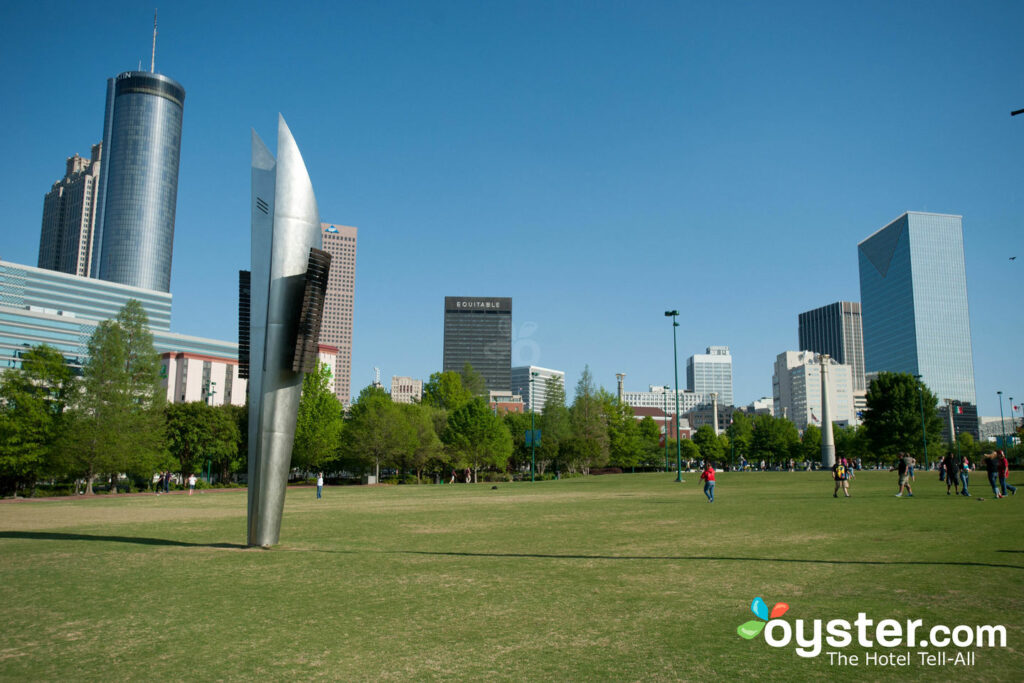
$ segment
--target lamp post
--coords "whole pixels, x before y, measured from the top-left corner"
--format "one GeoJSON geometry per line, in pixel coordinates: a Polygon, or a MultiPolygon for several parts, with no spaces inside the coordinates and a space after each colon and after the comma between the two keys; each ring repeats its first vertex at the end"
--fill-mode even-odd
{"type": "Polygon", "coordinates": [[[999,397],[1000,411],[1001,427],[1003,440],[1002,447],[1004,451],[1007,449],[1007,440],[1005,428],[1005,423],[1003,410],[1002,395],[1003,392],[1001,390],[996,392],[999,397]]]}
{"type": "Polygon", "coordinates": [[[672,317],[673,333],[673,346],[675,377],[675,412],[677,464],[677,482],[682,482],[681,465],[681,445],[679,439],[679,419],[678,421],[679,409],[678,380],[678,363],[676,333],[676,329],[679,325],[676,319],[679,314],[678,309],[664,312],[665,317],[672,317]]]}
{"type": "Polygon", "coordinates": [[[923,455],[925,463],[925,469],[927,470],[929,466],[927,451],[927,444],[925,422],[925,416],[923,402],[923,389],[924,385],[921,381],[921,375],[914,375],[915,379],[918,381],[919,401],[921,413],[922,437],[923,441],[923,455]]]}
{"type": "Polygon", "coordinates": [[[535,418],[534,389],[534,384],[535,378],[540,374],[537,372],[532,372],[529,380],[530,386],[531,429],[531,482],[535,481],[535,455],[536,441],[535,418]]]}
{"type": "MultiPolygon", "coordinates": [[[[664,422],[665,464],[664,471],[668,472],[669,468],[668,457],[668,448],[669,422],[664,422]]],[[[664,386],[663,400],[664,412],[666,420],[668,419],[668,393],[671,388],[667,385],[664,386]]]]}

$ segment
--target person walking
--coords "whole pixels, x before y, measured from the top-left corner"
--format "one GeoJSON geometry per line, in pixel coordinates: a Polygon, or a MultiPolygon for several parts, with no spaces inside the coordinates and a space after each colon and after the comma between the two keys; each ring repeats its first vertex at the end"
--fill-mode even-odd
{"type": "Polygon", "coordinates": [[[901,452],[895,469],[898,471],[899,483],[898,493],[894,497],[902,497],[904,489],[909,497],[913,497],[910,481],[910,477],[909,473],[911,465],[911,457],[906,453],[901,452]]]}
{"type": "Polygon", "coordinates": [[[165,471],[164,476],[163,487],[164,493],[169,493],[169,489],[172,476],[170,471],[165,471]]]}
{"type": "Polygon", "coordinates": [[[971,496],[968,491],[969,475],[972,466],[969,459],[965,454],[962,459],[959,468],[959,475],[961,487],[961,495],[967,497],[971,496]]]}
{"type": "Polygon", "coordinates": [[[196,475],[193,473],[188,477],[189,495],[190,496],[193,494],[197,481],[196,475]]]}
{"type": "Polygon", "coordinates": [[[1002,498],[1003,494],[999,490],[998,482],[999,458],[994,450],[984,454],[983,458],[989,483],[993,491],[994,496],[998,499],[1002,498]]]}
{"type": "Polygon", "coordinates": [[[947,486],[947,495],[951,495],[950,490],[952,487],[954,495],[959,495],[959,479],[958,472],[959,468],[957,465],[953,452],[949,451],[943,459],[941,466],[940,474],[944,473],[947,486]]]}
{"type": "Polygon", "coordinates": [[[835,485],[833,497],[838,497],[838,491],[842,488],[845,497],[850,497],[849,490],[849,468],[846,459],[842,458],[837,460],[833,466],[832,471],[835,485]]]}
{"type": "Polygon", "coordinates": [[[1002,495],[1005,496],[1008,489],[1012,495],[1015,495],[1017,488],[1008,483],[1009,463],[1004,451],[1000,450],[998,453],[998,476],[1002,495]]]}
{"type": "Polygon", "coordinates": [[[317,486],[317,492],[316,496],[318,500],[322,498],[322,493],[324,482],[323,472],[319,472],[318,475],[316,484],[317,486]]]}
{"type": "Polygon", "coordinates": [[[715,475],[715,471],[710,462],[707,462],[701,474],[700,479],[705,482],[704,487],[704,491],[709,503],[714,503],[715,475]]]}
{"type": "Polygon", "coordinates": [[[454,484],[456,481],[457,476],[456,473],[455,469],[452,469],[451,473],[451,477],[449,483],[450,484],[454,484]]]}

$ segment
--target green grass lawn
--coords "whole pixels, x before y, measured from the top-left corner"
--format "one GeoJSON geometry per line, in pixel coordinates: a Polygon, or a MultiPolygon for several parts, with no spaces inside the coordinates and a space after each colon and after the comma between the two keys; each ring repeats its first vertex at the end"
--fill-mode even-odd
{"type": "MultiPolygon", "coordinates": [[[[289,491],[279,547],[271,550],[245,549],[245,490],[163,495],[0,503],[0,679],[255,679],[427,680],[434,679],[581,680],[825,679],[830,678],[937,680],[953,679],[1022,680],[1024,669],[1024,496],[996,501],[975,475],[972,490],[987,500],[947,497],[935,474],[918,475],[914,499],[895,499],[895,474],[865,471],[852,483],[852,499],[833,499],[829,473],[720,473],[715,504],[706,503],[694,473],[677,485],[672,474],[619,475],[516,484],[327,488],[321,502],[312,488],[289,491]],[[786,620],[873,618],[922,619],[925,625],[1006,625],[1007,648],[978,648],[973,668],[911,666],[838,668],[823,655],[812,659],[736,635],[754,596],[791,605],[786,620]]],[[[843,654],[865,653],[854,645],[843,654]]]]}

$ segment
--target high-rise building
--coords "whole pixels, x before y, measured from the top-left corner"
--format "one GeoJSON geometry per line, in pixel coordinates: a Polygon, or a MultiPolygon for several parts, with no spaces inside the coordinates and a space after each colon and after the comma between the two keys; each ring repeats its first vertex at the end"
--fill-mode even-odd
{"type": "Polygon", "coordinates": [[[484,377],[487,391],[510,391],[512,299],[507,297],[445,297],[443,356],[443,371],[461,371],[467,362],[484,377]]]}
{"type": "Polygon", "coordinates": [[[799,332],[799,349],[830,355],[836,362],[852,366],[854,390],[858,392],[866,392],[861,307],[859,302],[839,301],[798,315],[799,332]]]}
{"type": "Polygon", "coordinates": [[[718,393],[719,406],[733,406],[733,393],[732,360],[728,346],[708,346],[705,354],[695,354],[688,359],[686,368],[687,380],[687,390],[699,394],[705,395],[714,392],[718,393]]]}
{"type": "MultiPolygon", "coordinates": [[[[822,426],[821,368],[819,354],[809,351],[788,351],[778,355],[774,368],[773,379],[774,416],[789,419],[802,431],[809,425],[822,426]]],[[[830,409],[831,421],[838,425],[858,425],[853,392],[852,368],[838,363],[833,359],[828,359],[830,409]]]]}
{"type": "Polygon", "coordinates": [[[521,396],[523,400],[525,413],[533,411],[542,415],[548,398],[548,391],[549,381],[554,381],[560,384],[564,395],[565,385],[565,372],[531,365],[511,367],[510,373],[511,391],[521,396]],[[530,378],[534,379],[531,396],[530,378]]]}
{"type": "Polygon", "coordinates": [[[98,194],[102,144],[92,145],[90,158],[86,159],[76,154],[66,160],[66,173],[63,179],[55,183],[45,197],[37,267],[86,277],[90,276],[97,198],[98,194]]]}
{"type": "Polygon", "coordinates": [[[423,380],[408,377],[392,376],[391,387],[391,398],[394,403],[418,403],[421,401],[423,392],[423,380]]]}
{"type": "Polygon", "coordinates": [[[90,276],[139,288],[168,292],[170,283],[183,110],[185,90],[177,81],[157,73],[135,71],[122,73],[108,80],[102,147],[103,159],[100,170],[100,190],[90,276]]]}
{"type": "Polygon", "coordinates": [[[356,227],[323,223],[323,249],[331,254],[332,258],[322,319],[320,339],[321,343],[337,347],[338,351],[333,372],[335,394],[345,407],[350,406],[351,363],[353,324],[354,286],[358,229],[356,227]]]}
{"type": "Polygon", "coordinates": [[[865,365],[866,373],[889,371],[919,375],[940,400],[948,398],[976,405],[961,216],[908,211],[858,244],[865,365]]]}
{"type": "MultiPolygon", "coordinates": [[[[676,393],[672,389],[661,386],[649,385],[649,390],[645,392],[635,391],[623,391],[623,402],[635,409],[644,408],[658,408],[670,416],[675,413],[676,403],[676,393]]],[[[683,415],[696,407],[705,403],[710,404],[710,397],[704,394],[698,394],[685,389],[679,389],[678,398],[679,415],[683,415]]]]}

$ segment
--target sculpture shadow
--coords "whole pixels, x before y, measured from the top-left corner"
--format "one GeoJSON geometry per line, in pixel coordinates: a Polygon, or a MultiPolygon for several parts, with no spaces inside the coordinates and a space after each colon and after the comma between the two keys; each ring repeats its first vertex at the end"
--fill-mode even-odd
{"type": "Polygon", "coordinates": [[[27,540],[62,541],[90,541],[111,542],[159,546],[229,549],[248,549],[246,545],[230,543],[218,543],[208,544],[157,538],[126,536],[98,535],[58,532],[10,531],[0,531],[0,540],[5,538],[27,540]]]}

